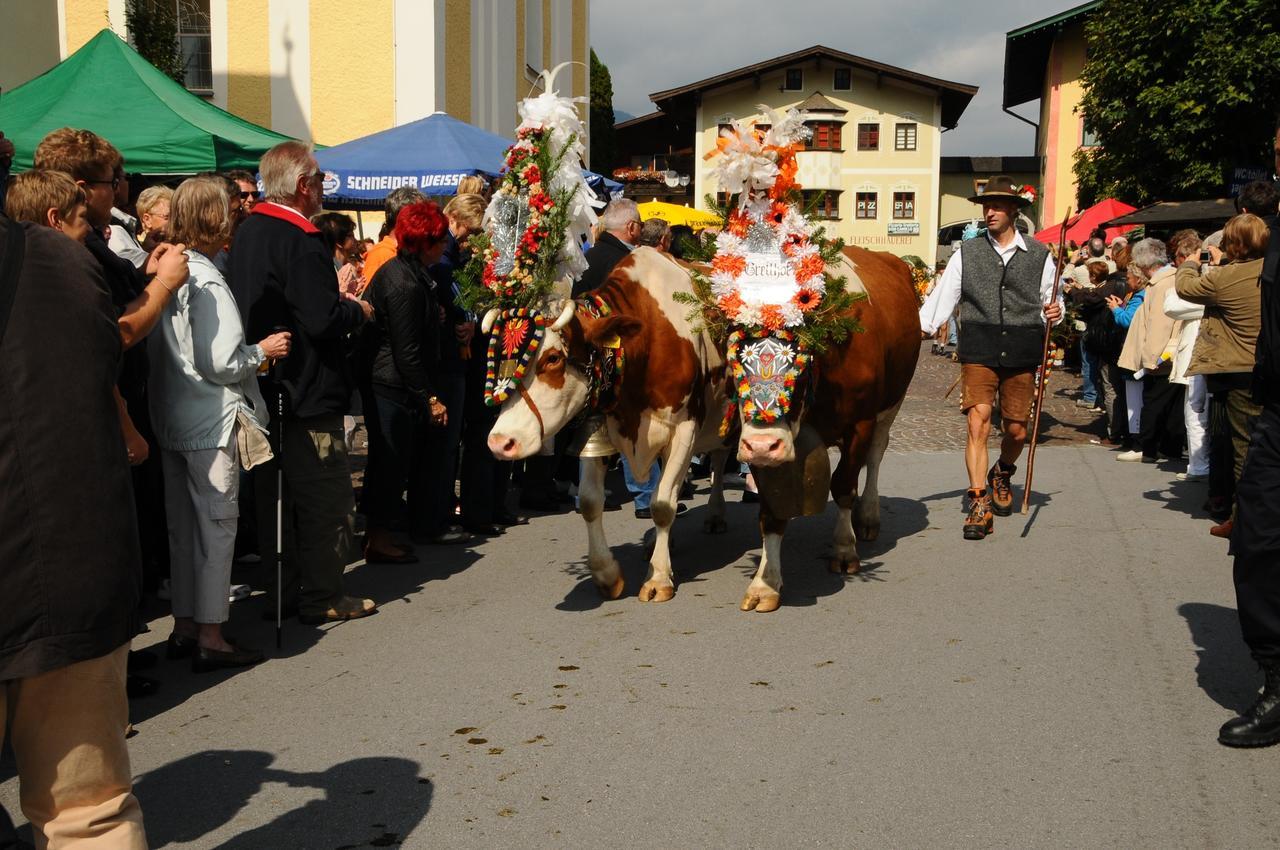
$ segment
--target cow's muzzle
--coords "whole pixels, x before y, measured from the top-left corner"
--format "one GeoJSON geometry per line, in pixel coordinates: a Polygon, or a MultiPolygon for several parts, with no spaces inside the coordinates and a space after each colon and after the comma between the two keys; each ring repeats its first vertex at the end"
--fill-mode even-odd
{"type": "Polygon", "coordinates": [[[767,466],[774,466],[789,462],[795,458],[794,441],[787,435],[775,433],[766,433],[753,435],[744,435],[739,442],[738,460],[752,465],[767,466]]]}
{"type": "Polygon", "coordinates": [[[519,439],[504,434],[496,433],[490,433],[487,442],[488,448],[497,459],[510,461],[521,459],[526,456],[519,439]]]}

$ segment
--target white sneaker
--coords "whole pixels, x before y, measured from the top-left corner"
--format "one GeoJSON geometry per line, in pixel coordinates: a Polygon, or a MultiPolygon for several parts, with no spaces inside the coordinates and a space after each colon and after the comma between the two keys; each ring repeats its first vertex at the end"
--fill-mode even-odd
{"type": "Polygon", "coordinates": [[[1208,478],[1207,474],[1195,474],[1187,472],[1180,472],[1175,475],[1176,480],[1193,482],[1204,481],[1208,478]]]}
{"type": "Polygon", "coordinates": [[[1123,452],[1116,455],[1115,460],[1122,462],[1141,462],[1143,458],[1143,453],[1139,450],[1133,450],[1131,451],[1123,452]]]}
{"type": "Polygon", "coordinates": [[[234,584],[230,586],[229,601],[233,603],[249,597],[252,593],[252,589],[250,585],[240,584],[234,584]]]}

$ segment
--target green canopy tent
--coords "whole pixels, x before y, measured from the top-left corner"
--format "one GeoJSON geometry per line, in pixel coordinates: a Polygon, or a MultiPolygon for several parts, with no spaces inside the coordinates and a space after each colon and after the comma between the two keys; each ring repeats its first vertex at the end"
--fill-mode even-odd
{"type": "Polygon", "coordinates": [[[288,137],[252,124],[195,96],[150,64],[109,29],[104,29],[80,49],[47,72],[0,97],[0,128],[16,147],[13,171],[30,170],[35,147],[49,131],[66,126],[88,129],[107,139],[123,153],[127,171],[146,174],[174,175],[242,168],[256,171],[261,154],[288,137]]]}

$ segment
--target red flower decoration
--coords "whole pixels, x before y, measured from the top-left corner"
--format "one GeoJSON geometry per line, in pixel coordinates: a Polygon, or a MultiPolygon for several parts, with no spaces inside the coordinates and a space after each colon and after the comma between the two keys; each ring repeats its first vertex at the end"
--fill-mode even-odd
{"type": "Polygon", "coordinates": [[[804,289],[800,289],[792,299],[792,303],[799,309],[804,312],[808,312],[814,309],[820,304],[821,298],[820,294],[812,290],[804,289]]]}

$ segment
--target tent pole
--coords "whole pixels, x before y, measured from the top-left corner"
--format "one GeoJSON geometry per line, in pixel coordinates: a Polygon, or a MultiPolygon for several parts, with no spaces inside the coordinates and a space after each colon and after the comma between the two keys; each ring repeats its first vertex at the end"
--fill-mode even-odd
{"type": "Polygon", "coordinates": [[[361,210],[357,208],[357,224],[359,236],[359,239],[362,240],[365,238],[364,234],[361,210]]]}

